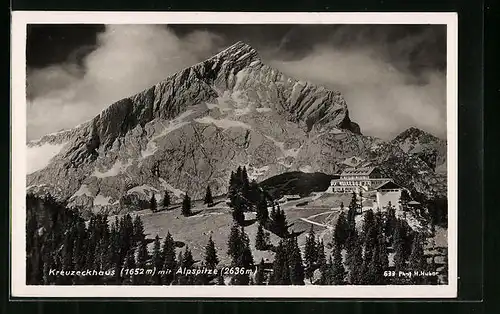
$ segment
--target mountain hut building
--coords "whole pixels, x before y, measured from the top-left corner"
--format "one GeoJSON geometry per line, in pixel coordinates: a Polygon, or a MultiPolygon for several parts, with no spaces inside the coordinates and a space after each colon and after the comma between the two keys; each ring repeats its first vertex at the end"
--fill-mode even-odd
{"type": "Polygon", "coordinates": [[[359,193],[360,191],[365,192],[374,190],[373,187],[374,187],[388,181],[391,181],[391,179],[383,177],[379,170],[375,167],[364,167],[360,168],[346,168],[340,175],[340,179],[335,179],[331,181],[330,192],[339,193],[350,193],[354,192],[359,193]]]}

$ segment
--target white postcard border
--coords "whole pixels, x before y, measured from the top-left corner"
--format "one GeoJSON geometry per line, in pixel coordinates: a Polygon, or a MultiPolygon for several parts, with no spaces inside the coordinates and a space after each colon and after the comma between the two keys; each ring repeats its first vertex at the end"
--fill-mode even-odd
{"type": "Polygon", "coordinates": [[[457,266],[458,170],[458,27],[457,13],[295,13],[204,12],[92,12],[12,11],[11,43],[11,166],[11,269],[10,284],[12,297],[47,298],[80,297],[98,298],[103,297],[138,298],[330,298],[452,298],[457,296],[457,266]],[[448,183],[448,284],[435,286],[416,285],[356,286],[192,286],[41,286],[26,285],[26,237],[25,230],[26,208],[25,199],[26,169],[26,46],[27,24],[440,24],[447,25],[447,147],[448,183]]]}

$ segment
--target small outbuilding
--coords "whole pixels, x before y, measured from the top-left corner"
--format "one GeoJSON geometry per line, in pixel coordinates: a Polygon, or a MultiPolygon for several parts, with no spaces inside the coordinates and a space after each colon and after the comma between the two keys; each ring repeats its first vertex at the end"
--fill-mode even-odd
{"type": "Polygon", "coordinates": [[[399,202],[403,188],[391,180],[383,183],[375,187],[374,189],[376,192],[376,202],[374,203],[374,207],[378,207],[382,210],[390,204],[397,209],[400,209],[400,205],[399,202]]]}

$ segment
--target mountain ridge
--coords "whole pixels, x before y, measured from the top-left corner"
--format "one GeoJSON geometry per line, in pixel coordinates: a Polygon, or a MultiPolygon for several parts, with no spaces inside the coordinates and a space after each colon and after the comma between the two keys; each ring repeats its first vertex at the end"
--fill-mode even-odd
{"type": "Polygon", "coordinates": [[[412,184],[416,192],[431,195],[443,193],[441,181],[430,167],[419,159],[404,160],[412,154],[406,154],[397,144],[362,135],[359,126],[350,120],[347,105],[341,93],[289,77],[261,62],[256,50],[242,42],[238,42],[206,60],[184,69],[141,92],[113,103],[92,119],[72,129],[47,135],[38,140],[27,143],[30,158],[39,162],[27,175],[27,185],[32,193],[50,193],[76,207],[116,210],[135,206],[154,195],[160,198],[165,190],[179,198],[186,193],[197,199],[209,184],[216,195],[226,192],[230,172],[240,165],[247,166],[250,178],[260,181],[277,174],[292,171],[336,173],[343,167],[345,159],[355,156],[385,168],[389,175],[399,176],[412,184]],[[402,170],[396,167],[404,164],[408,164],[402,170]],[[429,184],[436,189],[428,189],[429,184]]]}
{"type": "MultiPolygon", "coordinates": [[[[232,88],[236,82],[228,73],[223,77],[226,81],[217,81],[218,76],[214,76],[214,72],[226,72],[232,69],[239,73],[242,67],[250,65],[270,67],[262,63],[257,51],[249,45],[239,41],[234,44],[224,49],[210,58],[178,71],[152,86],[141,91],[131,96],[125,97],[109,105],[93,118],[73,128],[56,132],[42,136],[40,139],[33,140],[28,142],[35,143],[45,139],[54,139],[56,135],[61,135],[92,123],[96,118],[119,112],[118,107],[130,107],[130,102],[134,103],[141,100],[146,100],[161,93],[169,89],[171,84],[178,86],[187,81],[195,81],[203,87],[207,87],[206,91],[201,89],[203,101],[209,101],[219,96],[209,88],[208,83],[216,83],[220,85],[227,82],[226,88],[232,88]],[[228,64],[235,67],[224,71],[228,64]],[[208,78],[208,82],[199,77],[208,78]],[[205,94],[209,97],[204,98],[205,94]]],[[[340,92],[328,90],[322,86],[315,85],[308,82],[287,77],[288,80],[294,80],[298,83],[303,84],[303,89],[306,90],[314,88],[326,93],[325,100],[337,100],[346,106],[345,101],[341,96],[340,92]]],[[[343,124],[345,128],[360,134],[358,125],[351,122],[346,107],[346,114],[347,118],[343,124]]],[[[170,116],[160,115],[159,118],[171,118],[179,113],[174,110],[179,108],[173,107],[174,111],[165,110],[159,113],[170,114],[170,116]]],[[[286,75],[272,68],[274,76],[284,76],[286,75]]],[[[148,112],[141,112],[143,119],[148,112]]],[[[168,103],[168,99],[163,101],[168,103]]]]}

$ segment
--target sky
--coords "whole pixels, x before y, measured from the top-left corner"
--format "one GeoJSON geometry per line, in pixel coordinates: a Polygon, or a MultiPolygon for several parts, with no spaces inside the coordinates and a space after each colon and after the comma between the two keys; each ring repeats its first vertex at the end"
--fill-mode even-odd
{"type": "Polygon", "coordinates": [[[409,127],[417,127],[442,138],[446,138],[446,26],[442,25],[92,25],[29,25],[27,40],[27,140],[35,139],[45,134],[73,127],[90,119],[114,102],[149,87],[180,70],[205,59],[237,41],[243,41],[256,49],[264,62],[290,76],[340,91],[346,100],[351,119],[359,124],[363,134],[389,140],[409,127]]]}

